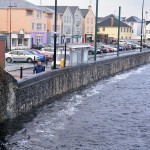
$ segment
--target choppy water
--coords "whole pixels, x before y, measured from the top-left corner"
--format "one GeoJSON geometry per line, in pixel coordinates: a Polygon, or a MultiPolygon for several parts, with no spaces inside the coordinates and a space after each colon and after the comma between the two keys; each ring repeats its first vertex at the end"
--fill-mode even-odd
{"type": "Polygon", "coordinates": [[[37,115],[29,122],[23,124],[23,128],[19,130],[13,135],[8,135],[6,138],[5,148],[9,150],[79,150],[150,150],[150,65],[147,65],[140,68],[115,76],[92,85],[83,90],[63,96],[58,100],[39,109],[37,115]]]}

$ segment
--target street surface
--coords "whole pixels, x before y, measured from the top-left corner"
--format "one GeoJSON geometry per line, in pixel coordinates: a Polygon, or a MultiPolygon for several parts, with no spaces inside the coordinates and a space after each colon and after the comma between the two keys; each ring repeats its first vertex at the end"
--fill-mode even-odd
{"type": "MultiPolygon", "coordinates": [[[[32,63],[20,63],[16,62],[12,63],[7,63],[6,61],[6,65],[5,70],[9,72],[11,74],[17,79],[21,78],[20,77],[20,67],[24,67],[22,68],[26,70],[23,70],[23,78],[25,78],[29,76],[33,75],[33,70],[34,64],[32,63]],[[28,68],[30,69],[25,69],[28,68]]],[[[117,54],[117,52],[112,52],[114,53],[109,53],[97,54],[97,60],[103,60],[113,58],[115,58],[117,54]]],[[[119,54],[119,56],[127,55],[131,54],[140,53],[140,50],[138,49],[136,50],[124,51],[120,51],[119,54]]],[[[46,69],[46,71],[50,71],[51,69],[51,62],[48,62],[48,65],[42,64],[45,65],[46,69]]],[[[89,55],[89,62],[93,62],[94,60],[94,55],[89,55]]],[[[147,51],[150,49],[143,49],[143,51],[147,51]]]]}
{"type": "Polygon", "coordinates": [[[22,120],[20,119],[17,124],[11,124],[14,130],[15,126],[17,131],[17,132],[12,135],[7,135],[5,146],[7,150],[57,150],[127,150],[150,150],[150,103],[149,99],[150,95],[150,65],[146,65],[133,70],[127,71],[94,84],[90,85],[84,89],[81,89],[76,92],[64,95],[50,103],[42,107],[22,120]]]}

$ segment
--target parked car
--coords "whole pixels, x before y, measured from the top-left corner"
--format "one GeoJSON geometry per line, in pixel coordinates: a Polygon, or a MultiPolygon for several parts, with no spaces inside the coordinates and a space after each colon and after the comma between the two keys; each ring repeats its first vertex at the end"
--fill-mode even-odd
{"type": "Polygon", "coordinates": [[[39,60],[42,62],[45,62],[46,61],[46,57],[45,56],[40,54],[37,52],[33,50],[23,50],[26,51],[32,54],[32,55],[36,55],[39,56],[39,60]]]}
{"type": "Polygon", "coordinates": [[[52,59],[50,54],[45,52],[44,54],[42,51],[38,50],[32,50],[34,51],[41,55],[45,56],[46,60],[47,61],[53,60],[52,59]]]}
{"type": "Polygon", "coordinates": [[[100,45],[100,48],[103,53],[108,53],[109,51],[108,47],[106,45],[102,45],[101,47],[100,45]]]}
{"type": "Polygon", "coordinates": [[[40,49],[45,47],[45,45],[41,44],[33,44],[32,47],[32,49],[36,49],[40,50],[40,49]]]}
{"type": "MultiPolygon", "coordinates": [[[[89,55],[93,55],[95,52],[93,51],[95,51],[94,47],[91,47],[88,52],[89,55]]],[[[99,49],[97,49],[96,52],[96,54],[101,54],[103,52],[99,49]]]]}
{"type": "Polygon", "coordinates": [[[36,62],[38,60],[39,60],[40,57],[37,55],[32,54],[27,51],[21,50],[14,50],[12,51],[11,51],[7,53],[5,53],[5,58],[8,63],[15,62],[13,61],[18,62],[26,62],[30,63],[34,61],[34,57],[36,62]]]}

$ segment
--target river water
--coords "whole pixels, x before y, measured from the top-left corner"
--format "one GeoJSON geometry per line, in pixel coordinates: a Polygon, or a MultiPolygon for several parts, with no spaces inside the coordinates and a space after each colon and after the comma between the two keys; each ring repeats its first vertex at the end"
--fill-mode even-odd
{"type": "Polygon", "coordinates": [[[150,65],[146,65],[139,68],[122,73],[108,79],[103,80],[89,86],[84,89],[63,96],[51,103],[44,106],[37,110],[36,114],[28,123],[23,123],[23,127],[13,134],[6,136],[5,141],[6,139],[5,147],[9,150],[149,150],[150,148],[150,65]]]}

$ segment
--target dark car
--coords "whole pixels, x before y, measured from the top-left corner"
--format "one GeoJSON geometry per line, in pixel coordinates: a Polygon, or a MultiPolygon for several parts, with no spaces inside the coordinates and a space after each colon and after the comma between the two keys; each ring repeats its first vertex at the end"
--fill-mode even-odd
{"type": "Polygon", "coordinates": [[[35,49],[41,50],[40,49],[45,47],[45,45],[43,44],[34,44],[33,43],[32,48],[35,49]]]}
{"type": "MultiPolygon", "coordinates": [[[[93,55],[95,52],[93,51],[95,51],[94,47],[91,47],[88,52],[89,55],[93,55]]],[[[101,54],[103,52],[99,49],[97,49],[96,52],[96,54],[101,54]]]]}

